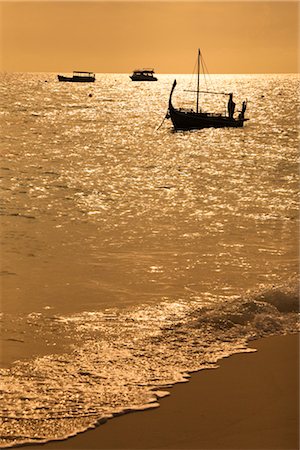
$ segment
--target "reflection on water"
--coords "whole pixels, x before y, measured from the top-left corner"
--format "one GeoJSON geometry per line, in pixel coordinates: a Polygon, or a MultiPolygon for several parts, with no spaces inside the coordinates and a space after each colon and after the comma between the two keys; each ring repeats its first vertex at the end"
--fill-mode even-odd
{"type": "MultiPolygon", "coordinates": [[[[215,88],[236,91],[236,100],[248,96],[250,120],[242,130],[220,130],[210,129],[186,133],[171,133],[169,120],[157,133],[155,129],[165,112],[172,76],[160,76],[160,82],[148,84],[131,83],[126,75],[99,75],[95,86],[70,85],[56,82],[53,75],[6,75],[3,81],[8,92],[5,97],[3,145],[5,157],[2,163],[3,197],[4,271],[17,273],[16,277],[3,277],[4,305],[6,311],[37,311],[49,304],[59,311],[84,311],[88,305],[135,303],[142,301],[156,301],[163,296],[182,297],[187,287],[196,286],[197,295],[207,291],[237,293],[269,280],[280,281],[296,269],[295,239],[297,232],[297,129],[295,96],[298,80],[296,76],[214,76],[215,88]],[[161,271],[151,272],[152,266],[159,266],[161,271]]],[[[180,76],[180,86],[188,85],[191,76],[180,76]]]]}
{"type": "MultiPolygon", "coordinates": [[[[213,129],[173,133],[168,120],[156,131],[165,114],[173,76],[161,75],[157,83],[132,83],[126,75],[99,75],[93,86],[60,83],[50,74],[3,74],[1,86],[4,101],[1,112],[3,127],[1,138],[4,157],[1,164],[2,200],[2,256],[1,277],[5,363],[21,358],[28,360],[3,371],[6,408],[3,412],[7,435],[16,429],[29,438],[48,439],[70,434],[91,425],[102,417],[130,407],[141,407],[154,398],[152,390],[180,380],[187,371],[214,364],[218,358],[245,348],[245,340],[261,335],[295,330],[294,303],[298,295],[286,291],[298,269],[297,239],[298,231],[298,147],[296,94],[300,82],[296,75],[217,75],[212,77],[215,90],[234,91],[237,107],[247,96],[249,121],[243,129],[213,129]],[[272,295],[246,300],[246,291],[272,285],[272,295]],[[51,425],[45,425],[49,417],[55,419],[51,425]],[[37,429],[35,421],[38,417],[42,428],[37,429]],[[59,385],[63,378],[65,390],[59,385]]],[[[190,75],[180,75],[173,105],[193,106],[183,89],[189,87],[190,75]]],[[[220,100],[214,97],[202,100],[202,108],[223,112],[220,100]]]]}

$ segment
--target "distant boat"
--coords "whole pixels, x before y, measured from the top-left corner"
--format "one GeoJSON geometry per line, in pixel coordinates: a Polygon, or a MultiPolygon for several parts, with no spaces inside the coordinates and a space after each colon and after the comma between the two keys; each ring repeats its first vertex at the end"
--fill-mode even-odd
{"type": "Polygon", "coordinates": [[[95,82],[95,75],[93,72],[73,71],[73,76],[71,77],[64,76],[62,75],[58,75],[58,80],[62,82],[95,82]]]}
{"type": "Polygon", "coordinates": [[[176,80],[174,80],[169,99],[168,111],[166,117],[171,119],[175,130],[183,130],[200,129],[214,127],[212,128],[233,127],[243,127],[245,121],[249,120],[244,117],[247,105],[246,101],[242,102],[242,107],[237,118],[234,118],[235,103],[233,101],[233,94],[231,93],[204,91],[199,91],[200,69],[200,63],[201,53],[198,49],[197,70],[197,90],[191,92],[196,92],[196,110],[187,110],[174,108],[172,102],[172,97],[176,84],[176,80]],[[219,114],[207,112],[202,112],[199,106],[199,93],[215,94],[229,96],[229,98],[227,106],[228,114],[219,114]]]}
{"type": "Polygon", "coordinates": [[[132,75],[130,77],[132,81],[157,81],[157,79],[154,75],[154,69],[136,69],[138,70],[134,70],[132,75]]]}

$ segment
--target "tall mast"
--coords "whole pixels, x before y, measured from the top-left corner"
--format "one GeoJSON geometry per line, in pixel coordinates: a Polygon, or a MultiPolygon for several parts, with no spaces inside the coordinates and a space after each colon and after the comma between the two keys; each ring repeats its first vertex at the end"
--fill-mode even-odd
{"type": "Polygon", "coordinates": [[[196,110],[197,114],[199,110],[199,86],[200,76],[199,78],[200,72],[200,49],[198,49],[198,53],[197,68],[197,97],[196,110]]]}

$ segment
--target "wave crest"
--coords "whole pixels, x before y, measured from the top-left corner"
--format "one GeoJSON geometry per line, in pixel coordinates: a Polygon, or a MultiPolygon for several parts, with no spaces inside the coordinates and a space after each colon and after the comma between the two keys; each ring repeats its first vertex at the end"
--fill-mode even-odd
{"type": "Polygon", "coordinates": [[[280,287],[273,286],[262,291],[255,296],[255,300],[268,303],[274,306],[278,311],[286,313],[291,312],[299,312],[299,282],[298,280],[291,283],[279,286],[280,287]]]}

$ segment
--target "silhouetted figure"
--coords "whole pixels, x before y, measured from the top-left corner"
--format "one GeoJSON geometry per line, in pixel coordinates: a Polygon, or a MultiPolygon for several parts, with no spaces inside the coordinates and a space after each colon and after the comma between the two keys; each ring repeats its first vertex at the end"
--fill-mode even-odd
{"type": "Polygon", "coordinates": [[[246,101],[243,101],[242,106],[242,108],[239,115],[239,119],[244,119],[245,111],[246,111],[247,103],[246,101]]]}
{"type": "Polygon", "coordinates": [[[228,113],[230,118],[233,118],[234,113],[236,104],[235,103],[234,101],[233,103],[233,94],[231,93],[229,94],[228,107],[228,113]]]}
{"type": "Polygon", "coordinates": [[[245,101],[243,101],[242,105],[242,109],[241,114],[243,119],[244,118],[245,110],[246,112],[247,102],[245,101]]]}

